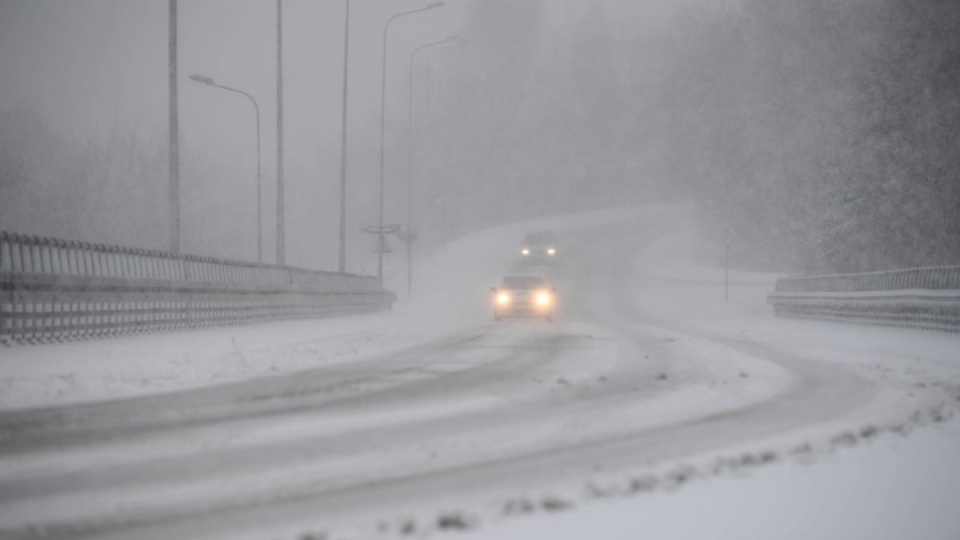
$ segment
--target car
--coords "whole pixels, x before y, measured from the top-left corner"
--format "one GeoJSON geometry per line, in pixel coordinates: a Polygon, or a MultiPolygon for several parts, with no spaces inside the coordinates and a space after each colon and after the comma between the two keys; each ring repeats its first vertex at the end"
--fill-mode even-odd
{"type": "Polygon", "coordinates": [[[537,231],[526,234],[521,243],[520,250],[521,260],[526,263],[535,264],[547,264],[556,262],[558,254],[556,234],[551,231],[537,231]]]}
{"type": "Polygon", "coordinates": [[[552,321],[556,305],[556,289],[548,286],[541,276],[512,275],[504,277],[499,287],[491,287],[494,321],[499,321],[506,317],[542,318],[548,321],[552,321]]]}

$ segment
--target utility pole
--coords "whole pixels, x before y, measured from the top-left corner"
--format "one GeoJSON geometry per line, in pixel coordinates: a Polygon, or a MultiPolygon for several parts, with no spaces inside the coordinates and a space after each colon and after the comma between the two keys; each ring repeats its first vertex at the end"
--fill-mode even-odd
{"type": "Polygon", "coordinates": [[[729,247],[736,237],[736,232],[729,226],[727,226],[723,234],[724,252],[724,272],[725,294],[725,303],[729,303],[729,247]]]}
{"type": "Polygon", "coordinates": [[[729,260],[728,256],[729,248],[729,242],[724,242],[724,258],[725,280],[725,303],[729,303],[729,260]]]}
{"type": "Polygon", "coordinates": [[[346,189],[347,167],[347,143],[348,121],[348,90],[349,56],[350,5],[350,0],[346,0],[346,7],[344,41],[342,104],[341,153],[340,192],[340,217],[339,240],[339,256],[338,271],[343,274],[346,270],[346,189]]]}
{"type": "Polygon", "coordinates": [[[277,206],[276,215],[277,223],[276,227],[277,241],[277,257],[276,264],[285,266],[285,219],[284,208],[285,204],[284,179],[283,126],[283,64],[282,41],[282,0],[277,0],[277,138],[277,206]]]}
{"type": "Polygon", "coordinates": [[[177,71],[177,0],[169,0],[168,39],[168,92],[169,102],[168,109],[169,119],[168,164],[170,248],[171,252],[177,254],[181,253],[180,235],[179,155],[178,100],[177,71]]]}

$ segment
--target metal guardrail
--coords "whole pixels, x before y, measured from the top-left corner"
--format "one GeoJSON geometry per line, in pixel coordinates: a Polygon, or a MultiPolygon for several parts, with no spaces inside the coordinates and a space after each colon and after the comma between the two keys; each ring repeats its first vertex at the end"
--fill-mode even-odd
{"type": "Polygon", "coordinates": [[[768,303],[773,304],[775,315],[944,331],[960,332],[960,266],[941,266],[866,273],[782,278],[777,280],[774,293],[768,295],[768,303]]]}
{"type": "Polygon", "coordinates": [[[851,292],[884,291],[911,289],[921,289],[940,290],[949,289],[960,290],[960,266],[939,266],[864,273],[782,278],[776,281],[776,292],[851,292]]]}
{"type": "Polygon", "coordinates": [[[193,328],[374,311],[391,307],[396,296],[380,288],[375,277],[371,277],[168,253],[160,251],[29,236],[0,231],[0,342],[38,342],[86,338],[138,332],[193,328]]]}

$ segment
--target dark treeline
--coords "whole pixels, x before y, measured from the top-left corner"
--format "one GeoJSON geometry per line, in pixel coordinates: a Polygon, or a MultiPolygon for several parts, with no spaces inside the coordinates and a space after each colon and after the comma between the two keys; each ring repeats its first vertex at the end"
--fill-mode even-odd
{"type": "Polygon", "coordinates": [[[437,79],[425,128],[417,136],[430,140],[417,159],[426,163],[432,201],[440,201],[438,219],[468,229],[480,223],[562,210],[641,201],[666,194],[691,197],[699,203],[704,231],[718,235],[731,228],[740,260],[756,268],[826,272],[844,272],[960,262],[960,4],[954,0],[748,0],[734,7],[685,9],[660,26],[608,18],[601,8],[593,8],[573,27],[551,35],[544,23],[543,1],[491,0],[472,4],[464,41],[431,63],[437,79]]]}

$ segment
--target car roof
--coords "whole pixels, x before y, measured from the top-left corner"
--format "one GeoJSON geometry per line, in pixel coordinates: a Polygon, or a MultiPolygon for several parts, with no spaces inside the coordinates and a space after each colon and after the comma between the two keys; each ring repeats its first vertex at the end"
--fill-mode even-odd
{"type": "Polygon", "coordinates": [[[536,231],[527,233],[524,238],[524,242],[532,242],[536,243],[545,242],[552,242],[556,239],[556,235],[551,231],[536,231]]]}
{"type": "Polygon", "coordinates": [[[502,287],[507,288],[526,288],[541,287],[545,285],[545,282],[543,278],[539,276],[519,275],[512,275],[503,277],[502,287]]]}

